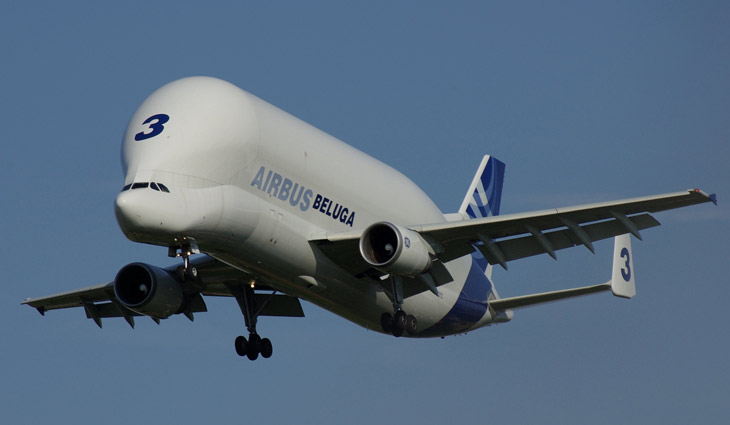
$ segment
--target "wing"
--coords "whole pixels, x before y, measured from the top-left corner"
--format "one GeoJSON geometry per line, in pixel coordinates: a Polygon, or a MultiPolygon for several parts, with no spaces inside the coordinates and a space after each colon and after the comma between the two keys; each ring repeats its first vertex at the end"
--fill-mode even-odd
{"type": "MultiPolygon", "coordinates": [[[[114,282],[107,283],[39,298],[25,300],[21,303],[35,308],[43,315],[50,310],[83,307],[87,317],[93,319],[100,328],[102,318],[122,317],[134,328],[134,317],[142,315],[123,306],[117,299],[114,292],[114,282]]],[[[203,256],[189,262],[198,269],[198,279],[194,281],[184,281],[182,285],[186,300],[183,312],[191,321],[194,313],[208,311],[202,296],[234,296],[231,291],[248,284],[255,276],[225,264],[208,256],[203,256]]],[[[300,301],[295,297],[275,293],[274,289],[260,283],[258,278],[254,303],[263,309],[260,315],[271,316],[304,317],[300,301]]],[[[179,266],[175,265],[164,269],[172,275],[176,275],[179,266]]],[[[159,323],[159,319],[152,319],[159,323]]]]}
{"type": "MultiPolygon", "coordinates": [[[[423,225],[407,226],[412,230],[420,233],[432,246],[440,262],[447,262],[471,253],[477,248],[491,264],[499,264],[506,269],[509,261],[545,253],[556,259],[555,251],[579,245],[583,245],[593,252],[592,242],[630,232],[641,240],[640,230],[656,226],[660,223],[648,214],[708,202],[716,203],[716,198],[697,189],[687,191],[539,211],[423,225]]],[[[367,273],[371,268],[361,257],[358,249],[359,233],[345,233],[313,238],[310,242],[318,245],[325,254],[355,275],[367,273]]]]}

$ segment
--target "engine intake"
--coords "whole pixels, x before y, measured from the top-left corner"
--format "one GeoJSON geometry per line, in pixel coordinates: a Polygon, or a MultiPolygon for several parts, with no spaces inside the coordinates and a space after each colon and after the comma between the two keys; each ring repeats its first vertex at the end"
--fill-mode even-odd
{"type": "Polygon", "coordinates": [[[429,244],[416,232],[389,222],[378,222],[367,228],[361,236],[359,244],[361,254],[366,262],[375,268],[386,273],[414,277],[429,270],[431,263],[431,249],[429,244]]]}
{"type": "Polygon", "coordinates": [[[183,290],[179,282],[163,269],[143,263],[132,263],[122,268],[118,273],[114,281],[114,294],[121,304],[131,310],[141,314],[158,318],[166,318],[180,311],[184,302],[183,290]]]}

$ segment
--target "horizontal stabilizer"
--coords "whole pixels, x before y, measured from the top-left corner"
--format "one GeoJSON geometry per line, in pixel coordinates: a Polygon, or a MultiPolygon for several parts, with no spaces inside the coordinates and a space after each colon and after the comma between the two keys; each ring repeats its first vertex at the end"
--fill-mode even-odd
{"type": "Polygon", "coordinates": [[[611,281],[602,284],[550,292],[493,300],[489,302],[490,306],[497,311],[520,308],[540,304],[611,290],[615,296],[626,298],[631,298],[636,294],[630,240],[630,234],[624,234],[614,238],[615,242],[613,260],[612,277],[611,281]]]}
{"type": "Polygon", "coordinates": [[[610,284],[602,284],[592,286],[558,291],[507,298],[494,300],[489,302],[490,306],[497,310],[515,309],[529,306],[557,301],[564,299],[586,295],[594,293],[607,291],[611,289],[610,284]]]}

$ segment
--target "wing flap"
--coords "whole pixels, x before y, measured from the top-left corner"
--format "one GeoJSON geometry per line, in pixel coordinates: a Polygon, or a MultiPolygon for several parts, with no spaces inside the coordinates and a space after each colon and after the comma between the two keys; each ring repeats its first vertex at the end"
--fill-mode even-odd
{"type": "MultiPolygon", "coordinates": [[[[532,235],[500,241],[496,243],[504,255],[505,261],[511,261],[545,253],[544,247],[532,235]]],[[[581,227],[591,242],[610,238],[628,232],[616,219],[587,225],[581,227]]],[[[584,244],[572,229],[565,229],[544,234],[554,250],[560,250],[584,244]]],[[[629,217],[631,221],[640,230],[658,226],[659,222],[648,214],[629,217]]],[[[492,264],[499,264],[498,259],[489,251],[481,250],[487,260],[492,264]]]]}
{"type": "Polygon", "coordinates": [[[255,297],[256,301],[256,305],[265,305],[260,315],[265,316],[288,317],[304,317],[304,313],[300,302],[298,298],[286,295],[278,295],[256,294],[255,297]]]}

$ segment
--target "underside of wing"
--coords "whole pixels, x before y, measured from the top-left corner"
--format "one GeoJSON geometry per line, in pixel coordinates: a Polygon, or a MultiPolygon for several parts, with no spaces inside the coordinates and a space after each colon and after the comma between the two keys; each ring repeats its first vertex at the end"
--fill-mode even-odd
{"type": "MultiPolygon", "coordinates": [[[[592,242],[613,237],[628,232],[641,239],[640,231],[660,224],[648,213],[653,213],[708,202],[716,203],[715,195],[708,195],[697,188],[687,191],[524,213],[494,216],[473,219],[407,227],[417,232],[431,245],[439,261],[446,262],[470,254],[477,248],[491,264],[499,264],[507,269],[507,262],[540,254],[547,254],[555,258],[555,251],[579,245],[583,245],[593,252],[592,242]]],[[[310,241],[316,245],[329,257],[355,275],[367,273],[372,269],[362,258],[358,249],[359,233],[348,233],[314,238],[310,241]]]]}

